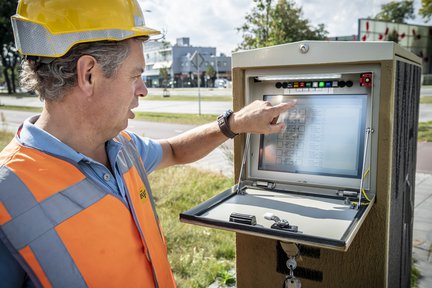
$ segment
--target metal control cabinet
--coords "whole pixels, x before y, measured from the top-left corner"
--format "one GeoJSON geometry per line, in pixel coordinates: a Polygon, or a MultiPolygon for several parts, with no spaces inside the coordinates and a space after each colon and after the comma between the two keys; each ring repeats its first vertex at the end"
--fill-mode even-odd
{"type": "Polygon", "coordinates": [[[224,192],[180,215],[180,219],[185,222],[229,230],[237,232],[237,287],[280,287],[287,273],[286,258],[279,243],[293,242],[299,246],[301,258],[295,271],[303,287],[408,287],[410,278],[416,144],[421,62],[419,58],[393,43],[327,42],[312,41],[295,43],[241,52],[233,53],[233,84],[234,106],[235,111],[256,100],[266,100],[274,105],[296,99],[296,106],[278,118],[286,124],[286,130],[279,134],[242,136],[235,139],[235,173],[238,183],[224,192]],[[272,223],[273,215],[286,221],[272,223]]]}

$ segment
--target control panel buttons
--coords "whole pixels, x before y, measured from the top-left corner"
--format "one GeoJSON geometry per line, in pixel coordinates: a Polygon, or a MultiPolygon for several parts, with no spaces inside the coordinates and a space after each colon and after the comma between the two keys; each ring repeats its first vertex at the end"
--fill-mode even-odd
{"type": "Polygon", "coordinates": [[[365,87],[372,87],[372,73],[362,73],[360,76],[360,86],[365,87]]]}
{"type": "MultiPolygon", "coordinates": [[[[278,81],[274,84],[277,89],[299,89],[301,90],[306,89],[311,90],[309,89],[332,88],[350,88],[354,86],[354,80],[320,80],[318,81],[304,81],[284,82],[278,81]]],[[[365,87],[372,87],[372,73],[362,73],[360,79],[360,86],[365,87]]]]}

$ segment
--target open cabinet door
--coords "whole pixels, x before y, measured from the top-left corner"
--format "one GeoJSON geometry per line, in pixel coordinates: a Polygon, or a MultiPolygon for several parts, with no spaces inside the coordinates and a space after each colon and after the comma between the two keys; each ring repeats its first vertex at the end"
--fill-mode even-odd
{"type": "Polygon", "coordinates": [[[359,209],[353,208],[351,204],[347,204],[343,197],[322,197],[312,196],[301,193],[294,193],[262,190],[262,189],[244,187],[242,193],[236,193],[234,189],[230,189],[222,193],[194,208],[181,214],[179,219],[183,222],[223,229],[278,240],[304,244],[318,247],[344,251],[348,250],[349,246],[371,208],[374,202],[372,201],[367,205],[362,205],[359,209]],[[284,227],[276,227],[274,220],[267,219],[269,215],[274,215],[282,220],[286,220],[289,224],[284,227]],[[230,216],[240,214],[247,218],[254,219],[253,221],[237,221],[230,216]]]}

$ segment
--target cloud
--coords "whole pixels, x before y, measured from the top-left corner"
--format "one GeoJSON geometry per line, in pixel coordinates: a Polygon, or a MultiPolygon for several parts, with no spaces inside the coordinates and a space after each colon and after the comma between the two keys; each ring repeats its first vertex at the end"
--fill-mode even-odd
{"type": "MultiPolygon", "coordinates": [[[[363,18],[372,17],[379,13],[382,5],[391,2],[390,0],[366,0],[362,1],[358,0],[346,1],[334,1],[323,2],[319,0],[297,0],[296,2],[299,7],[302,7],[304,17],[310,20],[311,23],[315,26],[321,23],[324,23],[329,34],[329,36],[340,36],[358,34],[358,19],[363,18]]],[[[420,0],[414,0],[414,10],[416,14],[420,6],[420,0]]],[[[408,22],[425,25],[419,17],[413,21],[408,22]]]]}
{"type": "MultiPolygon", "coordinates": [[[[244,18],[251,10],[254,5],[253,0],[188,0],[184,1],[154,0],[139,0],[144,11],[149,10],[148,12],[144,12],[146,23],[150,27],[166,31],[166,38],[170,43],[175,43],[176,38],[189,37],[191,45],[198,46],[217,47],[217,53],[223,52],[229,55],[241,42],[241,34],[235,30],[245,22],[244,18]]],[[[358,19],[376,15],[380,10],[382,4],[390,2],[389,0],[361,0],[341,1],[331,0],[324,2],[320,0],[295,0],[297,7],[302,7],[303,17],[309,20],[314,27],[321,23],[325,24],[330,36],[337,36],[357,34],[358,19]]],[[[415,12],[420,6],[420,0],[415,0],[415,12]]],[[[413,23],[424,24],[420,18],[413,23]]]]}
{"type": "Polygon", "coordinates": [[[249,8],[253,2],[249,0],[238,0],[234,1],[226,0],[211,0],[203,1],[197,0],[179,1],[157,0],[152,0],[148,1],[141,1],[142,9],[152,11],[145,14],[146,22],[148,26],[166,31],[166,39],[172,43],[175,43],[175,39],[181,37],[190,37],[191,44],[195,46],[206,46],[217,47],[218,51],[229,54],[241,41],[241,35],[237,33],[236,28],[242,25],[244,17],[249,8]]]}

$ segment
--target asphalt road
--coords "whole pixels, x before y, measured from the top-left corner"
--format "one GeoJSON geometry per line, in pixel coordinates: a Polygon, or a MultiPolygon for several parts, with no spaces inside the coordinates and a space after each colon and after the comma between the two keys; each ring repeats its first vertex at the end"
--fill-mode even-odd
{"type": "Polygon", "coordinates": [[[432,96],[432,86],[423,86],[421,87],[421,91],[420,95],[423,96],[432,96]]]}
{"type": "MultiPolygon", "coordinates": [[[[144,121],[134,120],[129,120],[129,124],[128,128],[129,130],[138,134],[144,136],[154,139],[162,139],[171,137],[191,129],[197,125],[171,124],[173,123],[160,123],[144,121]]],[[[3,119],[0,124],[11,132],[15,132],[19,127],[24,120],[36,114],[35,112],[16,111],[10,110],[4,110],[0,109],[1,119],[3,119]]]]}
{"type": "MultiPolygon", "coordinates": [[[[232,102],[201,101],[201,104],[196,99],[191,101],[163,101],[151,100],[153,101],[139,100],[139,106],[134,111],[147,112],[155,112],[176,113],[199,114],[209,114],[219,115],[228,109],[232,107],[232,102]]],[[[21,98],[6,96],[2,96],[0,99],[0,104],[3,105],[22,106],[29,107],[42,107],[43,103],[36,97],[31,97],[21,98]]],[[[190,98],[194,99],[194,97],[190,98]]]]}
{"type": "Polygon", "coordinates": [[[419,122],[423,122],[430,121],[432,120],[432,104],[422,104],[420,105],[419,118],[419,122]]]}

